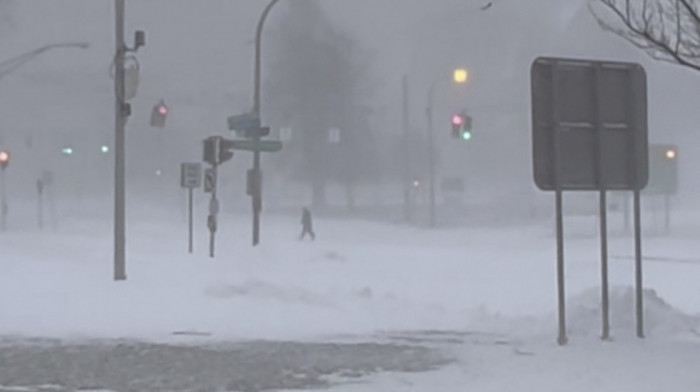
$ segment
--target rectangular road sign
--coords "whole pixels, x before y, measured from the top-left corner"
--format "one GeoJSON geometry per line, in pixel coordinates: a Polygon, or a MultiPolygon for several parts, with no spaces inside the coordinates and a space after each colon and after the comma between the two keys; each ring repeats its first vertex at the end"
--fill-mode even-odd
{"type": "Polygon", "coordinates": [[[213,193],[217,186],[216,170],[213,168],[207,168],[204,172],[204,193],[213,193]]]}
{"type": "Polygon", "coordinates": [[[201,187],[202,177],[201,163],[181,163],[181,188],[195,189],[201,187]]]}
{"type": "Polygon", "coordinates": [[[228,128],[233,131],[248,132],[255,131],[259,129],[261,125],[259,117],[254,113],[246,113],[229,117],[228,119],[228,128]]]}
{"type": "Polygon", "coordinates": [[[272,140],[262,140],[257,143],[253,140],[228,140],[227,143],[229,143],[231,149],[238,150],[252,151],[271,152],[276,152],[281,150],[283,146],[282,141],[272,140]]]}
{"type": "Polygon", "coordinates": [[[249,138],[254,138],[257,136],[262,137],[260,138],[265,137],[269,135],[270,133],[270,128],[268,127],[261,127],[257,128],[253,128],[243,131],[236,131],[236,136],[240,137],[249,138]]]}
{"type": "Polygon", "coordinates": [[[533,163],[535,184],[542,190],[640,190],[646,185],[648,178],[648,143],[646,73],[639,64],[552,58],[537,58],[531,68],[533,163]]]}

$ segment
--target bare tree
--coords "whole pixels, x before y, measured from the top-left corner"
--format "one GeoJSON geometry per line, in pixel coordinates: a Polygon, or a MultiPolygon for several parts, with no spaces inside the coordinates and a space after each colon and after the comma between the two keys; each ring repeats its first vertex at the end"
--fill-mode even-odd
{"type": "Polygon", "coordinates": [[[370,80],[368,55],[352,36],[334,26],[318,0],[288,2],[287,16],[279,23],[271,40],[271,57],[265,90],[270,100],[266,106],[270,112],[269,118],[276,124],[293,128],[295,134],[277,158],[291,178],[308,182],[312,190],[312,204],[317,207],[326,205],[326,187],[328,183],[335,182],[343,183],[346,188],[349,209],[353,209],[355,185],[375,176],[377,171],[375,165],[378,153],[370,123],[371,112],[370,99],[374,90],[370,80]],[[338,141],[330,142],[330,131],[333,127],[343,131],[338,141]]]}
{"type": "Polygon", "coordinates": [[[598,21],[601,27],[618,35],[647,52],[655,59],[674,63],[700,71],[700,1],[696,0],[596,0],[595,5],[588,3],[591,11],[598,21]]]}

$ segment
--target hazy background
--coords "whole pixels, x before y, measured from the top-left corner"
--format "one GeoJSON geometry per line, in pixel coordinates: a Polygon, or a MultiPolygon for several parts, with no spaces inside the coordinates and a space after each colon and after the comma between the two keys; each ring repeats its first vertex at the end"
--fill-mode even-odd
{"type": "MultiPolygon", "coordinates": [[[[466,66],[472,75],[466,91],[452,91],[448,81],[436,89],[435,120],[440,176],[460,175],[467,181],[466,200],[494,212],[503,209],[550,209],[547,196],[533,188],[531,171],[529,66],[534,58],[541,55],[570,56],[642,62],[648,73],[650,141],[680,145],[681,203],[694,204],[700,181],[693,170],[699,137],[695,129],[700,120],[695,97],[700,75],[672,65],[655,62],[619,38],[601,31],[583,0],[496,0],[489,10],[480,12],[481,0],[318,0],[331,23],[354,39],[368,71],[364,73],[372,87],[366,103],[372,108],[367,129],[361,131],[381,136],[383,143],[375,154],[386,155],[392,139],[401,144],[401,77],[408,76],[410,95],[410,133],[420,135],[426,132],[425,108],[428,85],[442,73],[447,81],[453,66],[466,66]],[[452,110],[466,107],[474,118],[474,140],[467,144],[451,139],[449,121],[452,110]]],[[[13,151],[12,165],[7,171],[9,200],[31,201],[40,171],[48,169],[55,171],[57,196],[63,206],[80,206],[92,200],[111,200],[113,156],[100,154],[100,145],[113,143],[113,86],[108,72],[114,49],[113,2],[106,0],[0,0],[0,61],[51,42],[86,41],[92,44],[88,50],[57,50],[46,53],[0,81],[0,145],[13,151]],[[73,157],[62,156],[60,148],[71,145],[75,150],[73,157]]],[[[141,205],[182,202],[183,194],[178,187],[180,162],[201,160],[201,139],[214,134],[228,135],[225,117],[250,110],[252,99],[252,61],[255,24],[266,1],[258,0],[127,0],[127,42],[135,29],[147,31],[147,45],[137,54],[142,67],[139,94],[132,102],[133,114],[127,125],[129,201],[141,205]],[[148,127],[151,107],[162,97],[171,108],[165,130],[148,127]]],[[[285,156],[264,157],[266,206],[300,206],[311,202],[310,186],[290,178],[279,169],[285,156]]],[[[243,174],[252,162],[248,153],[240,153],[221,170],[224,207],[247,206],[243,174]]],[[[357,203],[397,204],[402,201],[403,183],[397,169],[361,186],[357,203]]],[[[285,0],[271,13],[265,33],[264,82],[275,71],[270,65],[279,48],[275,37],[294,0],[285,0]]],[[[328,204],[343,205],[346,193],[328,183],[328,204]]],[[[424,180],[424,157],[413,156],[408,160],[417,179],[424,180]]],[[[275,117],[264,108],[274,107],[276,97],[263,91],[263,116],[275,117]]],[[[423,181],[414,201],[426,201],[423,181]]],[[[400,166],[395,155],[389,159],[400,166]]]]}

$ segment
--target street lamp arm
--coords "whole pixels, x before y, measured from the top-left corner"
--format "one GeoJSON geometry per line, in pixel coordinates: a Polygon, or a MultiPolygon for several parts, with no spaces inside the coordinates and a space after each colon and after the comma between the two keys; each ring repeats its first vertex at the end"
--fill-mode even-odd
{"type": "Polygon", "coordinates": [[[59,48],[77,48],[86,49],[90,44],[86,42],[81,42],[79,43],[62,43],[45,45],[39,48],[16,56],[7,60],[0,62],[0,78],[6,76],[43,53],[52,49],[59,48]]]}
{"type": "Polygon", "coordinates": [[[260,114],[261,100],[261,53],[262,35],[264,24],[273,6],[281,0],[272,0],[265,8],[260,18],[257,26],[256,35],[255,62],[254,97],[253,111],[258,115],[260,114]]]}

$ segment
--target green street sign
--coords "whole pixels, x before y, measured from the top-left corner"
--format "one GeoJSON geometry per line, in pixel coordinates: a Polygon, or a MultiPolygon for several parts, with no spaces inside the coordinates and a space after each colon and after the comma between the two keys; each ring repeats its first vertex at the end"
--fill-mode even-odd
{"type": "Polygon", "coordinates": [[[281,150],[283,146],[282,141],[270,140],[261,140],[256,143],[255,140],[230,140],[230,148],[237,150],[251,151],[272,152],[277,152],[281,150]]]}

